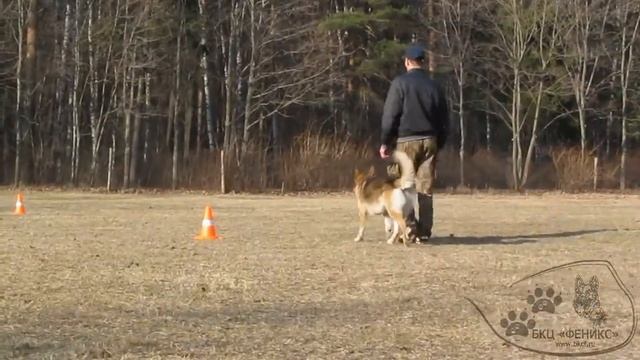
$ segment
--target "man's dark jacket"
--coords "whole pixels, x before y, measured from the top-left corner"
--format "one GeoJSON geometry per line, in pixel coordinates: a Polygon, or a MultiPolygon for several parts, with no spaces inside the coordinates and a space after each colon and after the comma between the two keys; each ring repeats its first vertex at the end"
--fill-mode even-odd
{"type": "Polygon", "coordinates": [[[423,138],[429,136],[437,137],[438,148],[445,145],[447,135],[449,118],[447,103],[444,92],[438,84],[430,79],[426,71],[422,69],[413,69],[395,78],[392,82],[385,101],[382,123],[382,144],[393,147],[398,139],[407,138],[423,138]]]}

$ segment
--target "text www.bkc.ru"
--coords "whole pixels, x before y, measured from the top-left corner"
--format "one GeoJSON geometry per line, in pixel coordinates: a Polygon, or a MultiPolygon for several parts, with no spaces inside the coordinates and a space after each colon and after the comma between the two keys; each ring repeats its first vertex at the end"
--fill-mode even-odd
{"type": "Polygon", "coordinates": [[[575,347],[584,348],[591,348],[595,347],[595,343],[594,342],[584,341],[568,341],[564,342],[556,342],[556,347],[561,348],[577,348],[575,347]]]}

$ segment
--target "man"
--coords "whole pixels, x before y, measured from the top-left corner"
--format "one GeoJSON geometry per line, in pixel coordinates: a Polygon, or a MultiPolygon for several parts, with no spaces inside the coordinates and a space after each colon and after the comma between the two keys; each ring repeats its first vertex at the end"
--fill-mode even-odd
{"type": "MultiPolygon", "coordinates": [[[[430,238],[433,224],[433,212],[432,189],[435,178],[437,153],[445,144],[447,137],[449,117],[447,103],[443,90],[438,84],[431,80],[428,74],[424,69],[425,51],[423,47],[414,45],[407,48],[404,55],[404,65],[407,72],[395,78],[392,82],[385,101],[382,123],[381,146],[379,151],[382,158],[388,158],[393,148],[403,151],[408,154],[414,163],[416,171],[416,189],[418,193],[418,200],[414,215],[417,221],[417,241],[426,241],[430,238]]],[[[398,176],[399,168],[396,163],[388,167],[388,173],[392,176],[398,176]]]]}

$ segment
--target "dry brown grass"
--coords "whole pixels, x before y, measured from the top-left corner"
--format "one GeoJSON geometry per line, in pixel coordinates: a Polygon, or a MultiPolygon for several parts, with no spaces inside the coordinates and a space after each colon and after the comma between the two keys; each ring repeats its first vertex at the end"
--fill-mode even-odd
{"type": "MultiPolygon", "coordinates": [[[[542,357],[506,346],[490,332],[463,296],[499,302],[498,294],[504,285],[522,276],[558,264],[581,259],[604,258],[612,261],[634,296],[640,294],[637,238],[640,233],[639,196],[521,196],[437,196],[435,240],[429,245],[406,248],[384,244],[382,219],[371,219],[364,243],[352,242],[357,226],[352,196],[271,197],[267,196],[120,195],[26,192],[27,217],[19,218],[10,215],[15,194],[0,190],[0,309],[0,358],[25,359],[76,359],[109,357],[115,359],[505,359],[538,359],[542,357]],[[191,239],[198,232],[204,205],[213,204],[223,241],[198,242],[191,239]]],[[[604,359],[632,358],[640,352],[637,341],[604,359]]]]}
{"type": "Polygon", "coordinates": [[[582,156],[580,148],[558,149],[551,153],[556,172],[557,186],[560,190],[569,191],[582,190],[592,188],[594,176],[594,158],[592,154],[586,153],[582,156]]]}
{"type": "MultiPolygon", "coordinates": [[[[248,143],[246,157],[241,161],[237,149],[228,150],[225,156],[226,189],[230,191],[255,193],[279,191],[291,192],[308,191],[339,191],[350,190],[352,186],[352,173],[355,168],[373,165],[383,172],[385,162],[378,157],[377,140],[362,141],[340,134],[324,133],[311,126],[276,149],[265,150],[266,144],[248,143]]],[[[489,151],[479,146],[465,155],[465,183],[460,187],[459,156],[456,143],[449,143],[438,156],[438,174],[436,188],[452,188],[458,191],[470,191],[476,189],[513,189],[510,152],[497,149],[489,151]]],[[[538,189],[572,191],[593,191],[593,156],[587,156],[580,160],[580,149],[559,147],[551,151],[550,156],[544,155],[533,162],[525,189],[538,189]]],[[[178,188],[220,191],[220,150],[210,151],[203,149],[198,153],[193,151],[185,158],[180,154],[178,188]]],[[[141,163],[139,183],[142,188],[156,188],[169,189],[171,185],[172,154],[162,150],[158,153],[151,151],[147,160],[141,163]]],[[[600,158],[599,190],[619,189],[619,154],[612,154],[609,159],[600,158]]],[[[629,152],[627,167],[627,189],[640,189],[640,152],[636,150],[629,152]]],[[[120,189],[123,177],[121,154],[117,154],[113,177],[113,189],[120,189]]],[[[102,159],[95,186],[106,187],[106,159],[102,159]]],[[[90,177],[88,171],[81,171],[80,186],[88,186],[90,177]]],[[[10,169],[4,178],[0,174],[0,180],[8,181],[12,179],[10,169]]],[[[50,184],[45,181],[34,185],[50,184]]],[[[69,173],[68,169],[63,169],[65,174],[69,173]]]]}

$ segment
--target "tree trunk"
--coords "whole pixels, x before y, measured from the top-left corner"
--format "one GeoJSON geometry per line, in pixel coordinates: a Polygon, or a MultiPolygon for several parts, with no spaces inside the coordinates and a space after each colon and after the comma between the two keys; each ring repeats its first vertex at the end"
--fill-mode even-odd
{"type": "Polygon", "coordinates": [[[522,179],[521,185],[523,188],[526,184],[530,173],[532,161],[537,139],[537,132],[540,115],[541,105],[543,93],[543,83],[541,80],[539,83],[537,98],[536,101],[536,107],[533,121],[531,137],[529,143],[525,160],[524,168],[523,173],[521,177],[522,179]]]}
{"type": "Polygon", "coordinates": [[[630,80],[633,67],[634,53],[634,47],[636,43],[637,36],[640,25],[640,15],[633,13],[629,6],[629,3],[626,3],[623,20],[621,22],[623,28],[622,35],[621,58],[621,69],[620,73],[622,102],[621,111],[621,139],[620,178],[620,190],[626,190],[626,172],[628,147],[627,138],[627,120],[628,116],[627,112],[629,80],[630,80]],[[627,26],[628,18],[632,13],[636,16],[634,28],[631,34],[627,35],[627,26]],[[626,36],[629,36],[628,41],[626,36]]]}
{"type": "Polygon", "coordinates": [[[460,171],[460,187],[464,187],[465,183],[464,169],[465,151],[465,133],[464,110],[464,64],[460,61],[459,68],[458,90],[459,92],[459,112],[460,134],[460,147],[459,151],[460,171]]]}
{"type": "MultiPolygon", "coordinates": [[[[620,170],[620,189],[625,191],[626,185],[626,170],[627,148],[627,123],[625,114],[623,113],[621,116],[621,147],[620,170]]],[[[625,106],[623,104],[623,109],[625,106]]]]}
{"type": "Polygon", "coordinates": [[[131,33],[136,29],[129,30],[129,22],[130,18],[129,7],[130,1],[126,0],[124,5],[125,19],[123,26],[122,35],[123,53],[121,62],[122,74],[122,92],[120,108],[122,109],[124,118],[124,140],[123,179],[122,188],[125,189],[129,188],[130,184],[131,148],[131,119],[133,108],[133,103],[135,83],[135,72],[136,54],[135,50],[129,50],[131,33]]]}
{"type": "Polygon", "coordinates": [[[136,110],[134,116],[134,121],[132,143],[130,171],[130,186],[137,187],[139,183],[138,174],[138,163],[140,151],[139,152],[140,142],[140,137],[142,118],[143,97],[144,81],[144,77],[140,76],[138,80],[138,84],[136,100],[136,110]]]}
{"type": "Polygon", "coordinates": [[[244,12],[245,4],[243,1],[236,27],[236,48],[235,52],[236,56],[236,65],[235,76],[236,82],[235,99],[234,124],[232,127],[231,145],[234,149],[236,163],[239,164],[241,157],[239,153],[241,149],[238,142],[240,138],[239,126],[242,122],[244,117],[242,113],[243,108],[241,100],[243,99],[243,63],[242,48],[240,43],[242,34],[242,30],[241,28],[244,17],[244,12]]]}
{"type": "MultiPolygon", "coordinates": [[[[122,187],[125,189],[129,187],[130,177],[130,170],[131,148],[131,108],[125,109],[124,124],[124,160],[123,158],[124,167],[123,182],[122,187]]],[[[127,104],[125,101],[123,105],[127,104]]]]}
{"type": "Polygon", "coordinates": [[[581,156],[582,160],[585,157],[587,144],[586,133],[586,119],[584,95],[583,97],[582,93],[579,97],[578,113],[579,115],[580,137],[581,151],[581,156]]]}
{"type": "MultiPolygon", "coordinates": [[[[348,86],[348,82],[347,77],[348,77],[346,65],[348,62],[348,57],[346,53],[343,30],[340,29],[336,31],[336,35],[338,43],[338,57],[339,61],[338,66],[338,71],[342,73],[344,78],[336,83],[339,84],[338,93],[342,94],[341,98],[338,100],[339,104],[335,109],[337,115],[335,120],[334,131],[334,135],[341,134],[347,128],[346,123],[347,114],[344,110],[347,106],[346,101],[348,86]]],[[[336,13],[347,11],[347,5],[344,3],[342,9],[340,9],[339,1],[336,1],[335,8],[336,13]]],[[[272,13],[274,12],[272,5],[272,13]]]]}
{"type": "MultiPolygon", "coordinates": [[[[209,150],[212,151],[215,147],[215,140],[214,135],[215,123],[213,107],[210,91],[209,76],[208,53],[209,51],[207,47],[207,31],[208,27],[207,18],[205,14],[207,0],[198,0],[199,10],[199,14],[201,19],[202,25],[200,37],[200,44],[202,53],[201,55],[200,64],[202,73],[204,96],[206,113],[207,135],[209,150]]],[[[199,135],[200,130],[198,130],[199,135]]]]}
{"type": "Polygon", "coordinates": [[[79,102],[80,82],[80,30],[80,18],[81,2],[80,0],[76,0],[76,5],[74,21],[75,38],[74,51],[74,78],[72,94],[72,111],[73,117],[72,142],[71,181],[73,185],[78,185],[78,173],[80,150],[79,152],[80,140],[80,106],[79,102]]]}
{"type": "Polygon", "coordinates": [[[149,115],[151,107],[151,76],[150,72],[145,72],[145,105],[144,110],[145,110],[144,133],[144,139],[143,162],[146,169],[148,166],[149,151],[150,131],[150,122],[149,115]]]}
{"type": "Polygon", "coordinates": [[[278,155],[281,148],[280,129],[280,121],[277,113],[272,114],[272,125],[271,129],[272,135],[271,134],[272,140],[272,146],[275,154],[276,152],[278,155]]]}
{"type": "Polygon", "coordinates": [[[189,162],[190,150],[193,112],[193,86],[188,86],[185,91],[184,110],[184,122],[185,120],[184,129],[183,152],[183,163],[188,166],[189,162]]]}
{"type": "Polygon", "coordinates": [[[255,68],[256,37],[255,30],[256,25],[255,10],[255,0],[249,0],[250,12],[250,37],[251,51],[249,67],[249,73],[247,83],[247,89],[244,113],[244,121],[242,145],[241,156],[243,162],[245,157],[249,140],[249,132],[251,124],[251,111],[253,91],[255,68]]]}
{"type": "Polygon", "coordinates": [[[512,130],[512,169],[514,190],[520,190],[520,173],[519,171],[521,159],[520,142],[520,120],[519,116],[520,112],[520,104],[519,100],[520,94],[520,72],[517,66],[514,70],[514,83],[512,105],[512,112],[511,116],[512,122],[511,126],[512,130]]]}
{"type": "Polygon", "coordinates": [[[610,93],[609,104],[609,112],[608,117],[606,122],[606,126],[605,137],[606,135],[605,144],[605,158],[608,159],[610,158],[611,150],[611,131],[614,119],[615,99],[615,73],[617,70],[617,59],[613,59],[612,64],[612,74],[610,80],[609,89],[610,93]]]}
{"type": "MultiPolygon", "coordinates": [[[[38,14],[40,10],[40,0],[31,0],[28,13],[26,35],[25,78],[25,89],[22,99],[24,103],[23,110],[25,115],[26,124],[22,124],[22,132],[23,150],[25,150],[24,146],[28,146],[27,141],[31,140],[31,146],[33,149],[33,131],[28,131],[30,127],[34,124],[35,106],[39,102],[32,100],[36,97],[37,69],[37,60],[39,29],[39,24],[38,14]]],[[[21,174],[23,182],[31,182],[32,168],[28,166],[22,166],[23,175],[21,174]]],[[[32,154],[28,152],[23,152],[23,164],[30,164],[28,157],[32,154]]]]}
{"type": "MultiPolygon", "coordinates": [[[[96,139],[92,141],[92,158],[97,158],[106,122],[110,116],[107,112],[107,104],[111,105],[113,109],[117,108],[118,73],[117,69],[113,69],[114,79],[112,89],[107,88],[108,82],[106,78],[111,71],[111,61],[115,35],[116,35],[120,10],[120,6],[121,0],[117,0],[115,6],[115,14],[113,17],[113,23],[109,40],[106,56],[104,60],[104,64],[102,84],[99,95],[95,95],[100,99],[100,107],[98,113],[98,119],[96,122],[96,135],[96,139]],[[111,90],[109,95],[108,90],[111,90]]],[[[102,18],[101,8],[99,5],[98,10],[98,19],[102,18]]],[[[96,69],[94,81],[98,82],[98,72],[96,69]]],[[[96,59],[103,58],[94,54],[96,59]]],[[[97,173],[97,164],[95,171],[97,173]]],[[[92,3],[92,0],[87,0],[92,3]]],[[[123,87],[125,82],[123,80],[123,87]]]]}
{"type": "Polygon", "coordinates": [[[491,140],[491,125],[488,111],[486,114],[485,112],[486,132],[486,149],[489,153],[490,152],[492,151],[491,140]]]}
{"type": "MultiPolygon", "coordinates": [[[[626,38],[626,23],[622,21],[623,30],[622,34],[621,59],[621,69],[620,73],[621,85],[621,134],[621,139],[620,148],[621,152],[620,163],[620,173],[619,184],[620,190],[625,190],[626,186],[626,169],[627,147],[627,116],[626,112],[627,104],[627,93],[629,73],[631,62],[631,58],[629,58],[629,62],[627,65],[626,38]]],[[[632,57],[633,47],[631,43],[629,56],[632,57]]],[[[625,15],[625,20],[627,20],[625,15]]]]}
{"type": "Polygon", "coordinates": [[[129,71],[125,70],[125,80],[123,82],[123,94],[124,96],[122,105],[125,112],[124,137],[124,171],[123,188],[129,188],[131,183],[131,152],[132,145],[131,118],[133,114],[134,108],[135,78],[135,71],[133,68],[133,64],[135,64],[135,53],[132,62],[129,66],[131,66],[130,75],[126,74],[129,71]],[[127,84],[129,87],[129,95],[127,100],[127,84]]]}
{"type": "Polygon", "coordinates": [[[65,7],[65,16],[63,38],[60,57],[59,72],[59,76],[57,80],[56,95],[57,112],[53,129],[55,134],[52,145],[53,148],[56,178],[56,182],[60,183],[63,182],[63,169],[62,165],[64,156],[64,137],[61,135],[65,132],[67,115],[65,108],[66,107],[65,90],[67,87],[67,55],[69,51],[69,45],[71,22],[71,4],[67,1],[65,7]]]}
{"type": "Polygon", "coordinates": [[[95,179],[97,171],[97,165],[100,145],[99,136],[99,119],[97,106],[98,92],[98,75],[96,67],[95,47],[93,41],[93,16],[94,2],[91,0],[87,0],[88,13],[87,16],[88,21],[87,36],[89,51],[89,80],[90,84],[89,88],[90,92],[89,102],[91,131],[91,157],[90,180],[92,187],[95,183],[95,179]]]}
{"type": "Polygon", "coordinates": [[[265,117],[263,112],[262,114],[261,112],[259,120],[259,143],[258,147],[261,161],[260,162],[260,174],[261,172],[260,181],[261,189],[264,190],[266,189],[268,185],[267,183],[268,177],[267,172],[268,150],[265,145],[264,140],[265,136],[264,135],[265,128],[264,130],[265,117]]]}
{"type": "Polygon", "coordinates": [[[8,88],[5,88],[3,92],[3,96],[0,102],[0,120],[2,123],[2,158],[1,156],[2,162],[0,166],[0,171],[2,171],[2,176],[0,176],[0,181],[3,182],[8,181],[8,177],[6,164],[9,164],[9,124],[8,120],[6,116],[6,107],[8,103],[8,98],[9,93],[8,88]]]}
{"type": "Polygon", "coordinates": [[[236,52],[236,25],[238,14],[238,0],[233,0],[233,10],[231,10],[230,31],[228,42],[227,61],[225,68],[225,90],[226,94],[225,113],[224,140],[223,148],[229,152],[231,145],[233,133],[234,107],[233,95],[234,91],[233,87],[234,81],[233,73],[235,68],[236,52]]]}
{"type": "Polygon", "coordinates": [[[165,147],[170,149],[171,143],[173,123],[173,117],[174,109],[176,105],[175,101],[176,97],[175,90],[171,89],[169,96],[169,103],[167,116],[167,120],[165,134],[165,147]]]}
{"type": "MultiPolygon", "coordinates": [[[[435,75],[436,63],[435,58],[435,54],[433,50],[435,47],[436,37],[436,33],[430,25],[428,33],[428,71],[433,79],[435,75]]],[[[430,24],[435,22],[434,17],[434,9],[433,0],[428,0],[427,9],[428,7],[428,21],[430,24]]]]}
{"type": "Polygon", "coordinates": [[[19,187],[21,180],[22,144],[22,81],[23,53],[24,29],[24,7],[23,0],[18,0],[18,56],[16,70],[16,101],[15,105],[16,127],[16,145],[14,169],[14,186],[19,187]]]}
{"type": "Polygon", "coordinates": [[[179,4],[180,10],[180,26],[177,38],[176,66],[175,79],[175,97],[173,119],[173,126],[174,130],[173,143],[172,170],[172,189],[176,190],[178,183],[178,171],[179,149],[179,136],[178,119],[180,104],[180,86],[181,64],[181,55],[182,39],[184,28],[184,4],[181,0],[179,4]]]}
{"type": "MultiPolygon", "coordinates": [[[[196,126],[197,130],[196,135],[196,157],[199,158],[201,148],[202,144],[202,118],[203,106],[202,108],[203,102],[203,92],[202,88],[198,88],[197,95],[197,108],[196,119],[197,123],[196,126]]],[[[210,131],[210,135],[214,134],[210,131]]],[[[206,128],[209,130],[211,129],[208,127],[206,128]]]]}

